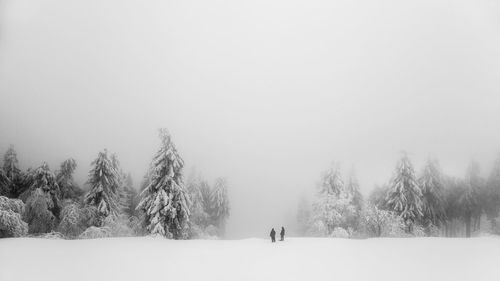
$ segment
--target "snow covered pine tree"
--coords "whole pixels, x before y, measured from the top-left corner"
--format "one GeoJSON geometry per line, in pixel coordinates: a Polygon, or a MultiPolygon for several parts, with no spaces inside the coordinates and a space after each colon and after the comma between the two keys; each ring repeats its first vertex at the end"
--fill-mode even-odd
{"type": "Polygon", "coordinates": [[[61,163],[60,168],[56,175],[56,180],[59,186],[60,190],[60,199],[64,200],[65,199],[70,199],[77,200],[84,193],[78,186],[75,182],[73,178],[73,174],[75,170],[77,165],[75,159],[69,158],[61,163]]]}
{"type": "Polygon", "coordinates": [[[4,192],[6,196],[13,198],[17,198],[21,192],[17,186],[21,180],[21,172],[19,168],[19,162],[18,164],[17,154],[13,146],[10,146],[4,156],[3,170],[8,181],[4,187],[4,192]]]}
{"type": "Polygon", "coordinates": [[[90,191],[85,195],[84,202],[88,205],[95,206],[98,210],[100,215],[103,219],[108,216],[117,216],[120,211],[120,200],[118,191],[119,183],[119,175],[108,156],[107,150],[99,153],[97,159],[92,162],[93,167],[89,173],[89,178],[88,182],[90,185],[90,191]]]}
{"type": "Polygon", "coordinates": [[[229,216],[229,202],[227,194],[227,182],[225,178],[217,178],[215,182],[214,189],[212,194],[211,199],[213,210],[213,220],[215,224],[218,229],[218,233],[220,237],[223,237],[225,233],[225,225],[226,221],[229,216]]]}
{"type": "Polygon", "coordinates": [[[142,199],[137,208],[144,212],[144,222],[149,233],[163,236],[168,238],[181,239],[186,238],[188,233],[189,211],[189,197],[183,183],[183,173],[184,162],[178,153],[166,129],[160,129],[159,133],[161,144],[159,149],[152,160],[150,175],[151,179],[148,185],[141,193],[142,199]]]}
{"type": "Polygon", "coordinates": [[[319,186],[319,191],[317,194],[316,199],[313,205],[311,223],[308,233],[315,236],[328,236],[332,235],[335,228],[341,227],[345,230],[355,227],[357,214],[356,208],[352,201],[352,196],[346,189],[340,173],[340,169],[338,164],[333,163],[333,165],[326,171],[322,174],[322,181],[319,186]]]}
{"type": "Polygon", "coordinates": [[[33,174],[32,185],[20,196],[27,199],[23,219],[29,224],[29,233],[46,233],[52,231],[55,227],[59,218],[59,214],[61,209],[58,197],[59,191],[59,187],[57,184],[55,175],[50,170],[46,162],[43,165],[35,170],[33,174]]]}
{"type": "Polygon", "coordinates": [[[430,229],[433,227],[440,227],[445,221],[445,211],[444,184],[438,162],[434,160],[428,160],[425,166],[419,181],[422,193],[422,223],[425,228],[427,233],[430,234],[430,229]]]}
{"type": "Polygon", "coordinates": [[[415,172],[412,164],[406,153],[404,153],[397,165],[394,177],[391,183],[386,199],[386,204],[390,210],[395,212],[395,213],[403,218],[407,228],[407,232],[412,232],[413,226],[422,216],[422,200],[421,202],[422,193],[416,179],[415,172]]]}

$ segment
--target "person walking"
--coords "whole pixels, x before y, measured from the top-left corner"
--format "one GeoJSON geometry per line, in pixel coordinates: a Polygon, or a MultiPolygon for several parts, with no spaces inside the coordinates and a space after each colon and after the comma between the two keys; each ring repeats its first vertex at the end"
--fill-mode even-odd
{"type": "Polygon", "coordinates": [[[270,233],[271,240],[273,243],[277,240],[275,240],[276,233],[273,227],[270,233]]]}
{"type": "Polygon", "coordinates": [[[285,231],[284,227],[282,226],[280,233],[280,241],[284,241],[285,231]]]}

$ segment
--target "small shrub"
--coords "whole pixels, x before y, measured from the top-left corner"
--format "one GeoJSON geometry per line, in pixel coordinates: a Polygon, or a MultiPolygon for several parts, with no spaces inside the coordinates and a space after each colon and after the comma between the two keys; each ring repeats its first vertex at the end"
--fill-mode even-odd
{"type": "Polygon", "coordinates": [[[344,228],[340,227],[335,227],[331,234],[330,233],[330,237],[341,238],[349,238],[349,233],[344,228]]]}
{"type": "Polygon", "coordinates": [[[103,238],[112,237],[111,232],[109,228],[107,227],[98,227],[92,226],[88,228],[78,237],[81,239],[92,239],[103,238]]]}
{"type": "Polygon", "coordinates": [[[17,199],[13,199],[2,196],[0,196],[0,210],[8,211],[9,210],[13,211],[15,213],[22,214],[24,211],[25,206],[22,200],[17,199]]]}
{"type": "Polygon", "coordinates": [[[22,221],[20,213],[16,213],[11,210],[0,210],[0,238],[11,237],[20,237],[25,236],[28,232],[28,226],[26,222],[22,221]]]}

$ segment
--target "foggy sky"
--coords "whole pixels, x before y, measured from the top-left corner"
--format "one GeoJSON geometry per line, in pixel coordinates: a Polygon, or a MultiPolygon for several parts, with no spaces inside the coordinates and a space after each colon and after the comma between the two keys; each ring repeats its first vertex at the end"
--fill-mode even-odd
{"type": "Polygon", "coordinates": [[[10,144],[14,144],[22,167],[36,167],[46,160],[54,171],[65,158],[72,157],[78,161],[77,180],[83,185],[92,161],[103,148],[117,153],[124,169],[131,172],[138,186],[158,145],[157,128],[168,127],[188,169],[195,166],[210,182],[219,176],[227,177],[232,208],[228,228],[229,238],[266,236],[271,227],[293,226],[297,200],[303,191],[312,192],[321,173],[334,160],[340,162],[345,173],[355,169],[365,195],[375,186],[388,181],[402,150],[407,151],[419,171],[427,157],[437,157],[446,174],[462,176],[470,159],[479,161],[484,176],[500,150],[500,7],[497,1],[458,0],[388,1],[358,0],[332,1],[258,0],[254,1],[216,0],[166,1],[136,1],[0,0],[0,153],[4,153],[10,144]]]}

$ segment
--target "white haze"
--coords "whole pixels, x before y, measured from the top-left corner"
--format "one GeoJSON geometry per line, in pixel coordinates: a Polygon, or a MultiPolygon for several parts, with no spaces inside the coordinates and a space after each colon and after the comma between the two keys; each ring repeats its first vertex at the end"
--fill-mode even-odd
{"type": "Polygon", "coordinates": [[[500,147],[500,6],[497,1],[458,0],[382,1],[209,0],[176,1],[28,0],[0,0],[0,152],[14,144],[23,168],[36,167],[46,160],[54,170],[64,158],[73,157],[78,161],[77,180],[83,185],[91,162],[104,147],[117,153],[124,169],[131,172],[138,186],[158,145],[156,128],[167,127],[188,167],[197,167],[209,181],[220,175],[229,178],[232,213],[228,225],[228,238],[266,236],[270,228],[285,225],[292,229],[297,201],[303,191],[312,192],[321,172],[334,160],[342,163],[343,172],[355,168],[365,194],[375,185],[388,182],[401,150],[408,151],[418,170],[429,155],[438,158],[446,174],[461,176],[471,158],[479,161],[485,176],[500,147]]]}

